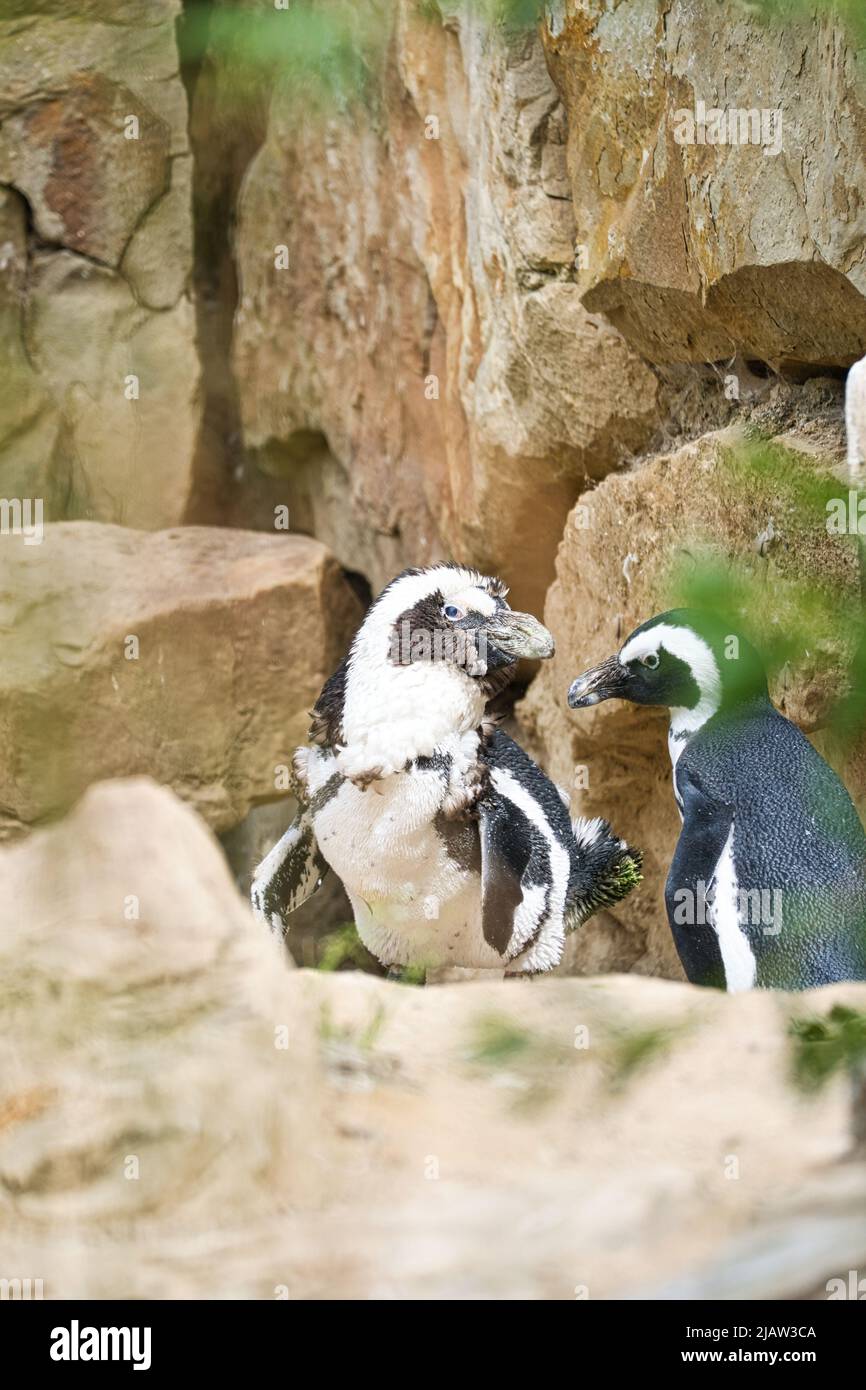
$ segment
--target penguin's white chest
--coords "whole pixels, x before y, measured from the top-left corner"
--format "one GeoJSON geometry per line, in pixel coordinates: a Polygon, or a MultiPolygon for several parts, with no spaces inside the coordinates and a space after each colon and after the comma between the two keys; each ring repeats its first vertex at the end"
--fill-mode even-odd
{"type": "Polygon", "coordinates": [[[500,955],[484,941],[481,926],[481,882],[477,855],[471,852],[477,832],[471,823],[446,834],[440,813],[446,790],[445,778],[436,771],[413,768],[360,789],[346,781],[315,815],[314,824],[319,849],[347,889],[361,940],[385,964],[437,967],[449,964],[485,969],[503,964],[500,955]]]}
{"type": "Polygon", "coordinates": [[[347,780],[315,816],[315,834],[322,853],[350,891],[368,899],[404,898],[412,886],[419,888],[436,883],[443,869],[434,823],[444,796],[443,778],[413,769],[375,782],[363,791],[347,780]]]}

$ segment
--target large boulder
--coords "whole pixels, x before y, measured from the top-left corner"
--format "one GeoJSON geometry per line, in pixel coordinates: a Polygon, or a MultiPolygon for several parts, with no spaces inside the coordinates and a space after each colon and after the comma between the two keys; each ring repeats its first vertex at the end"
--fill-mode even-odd
{"type": "MultiPolygon", "coordinates": [[[[718,576],[731,575],[734,599],[743,605],[736,625],[763,649],[778,649],[779,638],[792,638],[793,649],[772,673],[771,695],[779,707],[832,755],[825,727],[834,702],[845,693],[858,636],[861,580],[857,536],[828,534],[825,493],[847,499],[847,486],[833,481],[825,437],[818,452],[808,430],[783,434],[762,449],[763,464],[753,463],[744,431],[730,426],[606,480],[579,502],[566,528],[556,561],[557,577],[548,594],[544,620],[558,639],[555,659],[544,664],[519,710],[523,733],[557,781],[571,792],[574,813],[608,816],[617,830],[645,852],[645,882],[613,912],[590,923],[569,941],[569,970],[627,969],[682,978],[664,907],[663,888],[681,824],[672,794],[666,711],[613,701],[576,713],[566,707],[567,688],[576,675],[618,649],[628,634],[649,617],[702,593],[725,606],[726,594],[715,587],[718,576]]],[[[842,769],[854,797],[866,808],[866,774],[861,745],[854,745],[842,769]]]]}
{"type": "Polygon", "coordinates": [[[866,1009],[866,986],[838,987],[800,998],[762,993],[736,997],[638,977],[412,988],[360,975],[293,970],[237,897],[216,843],[191,810],[146,780],[96,785],[64,821],[0,851],[0,891],[7,906],[0,935],[0,996],[7,1025],[0,1040],[0,1238],[7,1270],[42,1279],[45,1298],[560,1299],[648,1296],[679,1286],[759,1287],[765,1298],[820,1293],[866,1256],[862,1172],[844,1172],[851,1139],[849,1096],[842,1080],[808,1103],[790,1086],[787,1022],[793,1014],[823,1012],[835,1001],[866,1009]],[[798,1258],[767,1265],[760,1246],[792,1216],[800,1217],[798,1258]]]}
{"type": "Polygon", "coordinates": [[[238,823],[254,803],[287,794],[286,769],[294,746],[306,739],[309,709],[344,652],[363,609],[324,546],[309,538],[192,527],[153,533],[93,523],[47,525],[42,544],[29,545],[21,535],[0,538],[0,627],[3,631],[3,660],[0,672],[0,805],[5,833],[22,829],[69,806],[92,781],[142,772],[170,785],[220,831],[238,823]]]}
{"type": "Polygon", "coordinates": [[[737,354],[799,371],[848,366],[866,351],[866,265],[861,254],[866,228],[866,89],[858,46],[834,7],[773,7],[776,16],[767,24],[746,0],[697,5],[690,0],[625,0],[612,7],[593,0],[568,0],[547,10],[544,38],[551,69],[568,114],[568,166],[579,234],[588,251],[579,282],[585,308],[605,315],[644,357],[659,364],[730,360],[737,354]]]}
{"type": "Polygon", "coordinates": [[[0,494],[6,497],[41,497],[51,518],[80,517],[154,528],[182,521],[190,496],[200,409],[194,310],[187,291],[192,267],[192,218],[186,94],[179,72],[175,27],[180,0],[155,0],[146,13],[122,0],[103,7],[56,2],[22,6],[5,4],[0,27],[0,316],[6,369],[0,419],[0,494]]]}
{"type": "Polygon", "coordinates": [[[257,925],[235,890],[217,843],[197,816],[168,791],[143,778],[96,785],[66,820],[0,852],[0,880],[5,906],[0,937],[0,994],[6,1019],[0,1073],[0,1216],[6,1271],[39,1274],[46,1299],[77,1289],[94,1297],[192,1297],[198,1268],[209,1293],[228,1296],[238,1289],[239,1270],[220,1275],[220,1251],[235,1248],[281,1204],[299,1200],[308,1178],[302,1150],[306,1124],[314,1125],[318,1107],[311,1028],[295,1007],[290,1017],[280,988],[289,960],[257,925]],[[134,1258],[128,1240],[134,1230],[154,1237],[134,1258]],[[278,1030],[289,1028],[285,1047],[278,1030]]]}
{"type": "Polygon", "coordinates": [[[576,230],[565,170],[565,116],[535,31],[506,35],[460,6],[440,6],[443,15],[425,21],[407,0],[398,5],[375,66],[376,108],[372,113],[303,111],[280,89],[271,103],[266,139],[248,169],[240,197],[236,243],[240,285],[234,352],[244,437],[264,469],[286,480],[298,525],[321,536],[345,563],[380,585],[402,566],[447,554],[505,575],[520,606],[538,606],[552,574],[552,554],[568,511],[587,479],[600,477],[645,444],[657,419],[657,380],[608,325],[582,307],[576,267],[576,230]]]}

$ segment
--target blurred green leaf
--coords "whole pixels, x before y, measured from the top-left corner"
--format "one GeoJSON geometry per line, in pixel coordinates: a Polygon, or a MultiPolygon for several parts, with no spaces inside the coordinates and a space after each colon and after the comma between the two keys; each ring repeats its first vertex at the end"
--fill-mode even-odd
{"type": "Polygon", "coordinates": [[[866,5],[863,0],[751,0],[753,10],[768,22],[783,25],[793,20],[810,20],[818,13],[837,20],[845,27],[854,43],[860,46],[866,46],[866,5]]]}
{"type": "Polygon", "coordinates": [[[716,618],[732,631],[741,633],[758,651],[770,677],[789,664],[798,665],[807,653],[820,666],[832,654],[847,672],[847,684],[822,720],[842,757],[866,730],[866,607],[863,602],[864,562],[863,539],[849,534],[837,543],[850,549],[849,579],[859,568],[860,584],[844,583],[832,567],[807,563],[808,556],[821,556],[832,539],[827,526],[835,502],[846,502],[851,491],[856,503],[860,495],[830,475],[797,465],[790,452],[768,440],[754,439],[726,452],[720,492],[744,503],[752,513],[768,507],[773,512],[775,529],[788,561],[770,576],[764,559],[723,556],[710,530],[689,540],[672,555],[661,587],[664,606],[691,608],[716,618]]]}
{"type": "Polygon", "coordinates": [[[527,1030],[518,1026],[510,1019],[497,1015],[488,1015],[478,1020],[474,1032],[469,1056],[473,1062],[494,1067],[504,1066],[538,1051],[541,1041],[527,1030]]]}
{"type": "Polygon", "coordinates": [[[319,943],[319,957],[316,968],[322,971],[331,972],[347,968],[356,969],[373,973],[378,969],[377,962],[361,941],[354,923],[345,923],[325,935],[319,943]]]}
{"type": "Polygon", "coordinates": [[[844,1005],[835,1005],[824,1017],[815,1016],[791,1020],[789,1031],[793,1044],[792,1068],[795,1081],[800,1088],[808,1092],[818,1091],[835,1076],[841,1074],[854,1075],[866,1061],[866,1014],[844,1005]]]}
{"type": "MultiPolygon", "coordinates": [[[[396,0],[292,0],[287,9],[276,9],[257,0],[219,0],[212,4],[196,0],[186,6],[177,26],[183,62],[190,67],[207,61],[218,65],[225,75],[222,97],[241,106],[267,91],[279,92],[283,98],[299,98],[315,107],[346,109],[356,100],[376,101],[379,85],[375,79],[397,16],[396,0]]],[[[541,11],[540,0],[465,0],[465,10],[491,26],[520,30],[537,24],[541,11]]],[[[435,0],[416,0],[417,19],[441,26],[445,17],[435,0]]]]}
{"type": "Polygon", "coordinates": [[[610,1046],[610,1057],[613,1074],[613,1086],[622,1087],[638,1072],[666,1055],[681,1033],[683,1029],[659,1026],[628,1031],[622,1030],[615,1035],[610,1046]]]}

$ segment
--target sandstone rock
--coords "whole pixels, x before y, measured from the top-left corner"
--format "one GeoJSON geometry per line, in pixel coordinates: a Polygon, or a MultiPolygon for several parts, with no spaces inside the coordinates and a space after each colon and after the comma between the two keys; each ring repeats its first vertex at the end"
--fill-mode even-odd
{"type": "Polygon", "coordinates": [[[565,118],[535,33],[503,36],[456,7],[443,7],[445,22],[421,22],[414,6],[402,3],[376,76],[382,104],[373,117],[304,115],[278,91],[271,106],[267,138],[249,168],[240,199],[237,247],[240,284],[234,355],[245,439],[265,470],[287,479],[299,528],[314,529],[349,567],[365,572],[375,589],[403,565],[450,554],[506,576],[521,607],[537,606],[552,575],[552,554],[569,507],[589,477],[600,477],[647,440],[656,416],[657,380],[605,323],[582,308],[574,265],[575,229],[564,167],[565,118]],[[288,269],[274,267],[277,247],[287,248],[288,269]]]}
{"type": "Polygon", "coordinates": [[[0,26],[0,182],[2,189],[0,281],[5,348],[12,358],[0,426],[0,494],[42,499],[50,518],[80,517],[157,528],[181,521],[191,496],[200,405],[194,318],[187,291],[192,265],[192,222],[186,98],[179,72],[174,22],[181,6],[174,0],[158,0],[147,12],[126,3],[83,7],[59,1],[37,7],[6,6],[0,26]]]}
{"type": "Polygon", "coordinates": [[[849,365],[866,349],[866,273],[861,252],[866,228],[866,91],[855,45],[834,15],[782,14],[770,26],[739,0],[708,6],[685,0],[630,0],[611,8],[588,0],[567,0],[556,23],[547,22],[544,45],[568,115],[568,162],[579,237],[587,245],[587,263],[579,281],[585,308],[605,314],[641,354],[657,364],[731,359],[736,352],[780,366],[849,365]],[[711,123],[689,130],[686,114],[700,118],[699,102],[711,123]],[[723,113],[726,143],[719,142],[713,110],[723,113]],[[744,144],[740,121],[753,139],[744,144]]]}
{"type": "Polygon", "coordinates": [[[144,779],[100,784],[90,790],[66,821],[0,853],[0,880],[6,905],[0,944],[0,990],[5,1016],[0,1107],[0,1183],[5,1273],[39,1264],[47,1298],[76,1286],[98,1297],[123,1296],[123,1289],[149,1288],[155,1297],[183,1296],[183,1271],[158,1257],[159,1244],[180,1238],[215,1249],[240,1237],[245,1224],[304,1192],[307,1169],[299,1154],[303,1114],[312,1125],[317,1111],[311,1029],[296,1010],[289,1018],[280,988],[287,964],[271,939],[259,931],[231,882],[218,846],[199,819],[165,788],[144,779]],[[153,1232],[155,1245],[138,1259],[126,1243],[133,1230],[153,1232]],[[276,1046],[280,1027],[287,1027],[292,1050],[276,1046]],[[121,1275],[121,1259],[137,1269],[131,1280],[121,1275]]]}
{"type": "MultiPolygon", "coordinates": [[[[7,1268],[43,1278],[45,1297],[534,1299],[615,1298],[638,1289],[648,1296],[704,1274],[756,1229],[799,1200],[804,1221],[833,1207],[837,1220],[807,1272],[824,1279],[862,1258],[861,1188],[840,1192],[837,1163],[850,1143],[848,1093],[842,1083],[807,1103],[789,1086],[786,1020],[796,1010],[825,1011],[835,1000],[866,1008],[866,987],[836,987],[808,997],[731,996],[636,977],[410,988],[360,975],[288,971],[235,894],[216,846],[189,809],[146,781],[99,784],[63,822],[0,852],[0,882],[9,912],[0,939],[0,995],[8,1022],[0,1049],[0,1238],[7,1268]]],[[[779,1269],[763,1283],[764,1297],[790,1288],[791,1271],[779,1269]]]]}
{"type": "Polygon", "coordinates": [[[254,802],[276,798],[287,789],[278,772],[307,733],[308,711],[327,677],[337,665],[360,616],[360,607],[325,548],[311,539],[192,527],[149,534],[90,522],[48,525],[42,545],[27,545],[21,536],[0,539],[0,623],[3,633],[0,805],[7,834],[63,810],[97,779],[143,772],[171,786],[219,830],[238,823],[254,802]]]}
{"type": "Polygon", "coordinates": [[[33,209],[35,228],[42,240],[64,245],[74,252],[116,267],[130,238],[147,211],[165,192],[171,136],[167,123],[150,111],[143,115],[137,136],[124,134],[124,123],[131,116],[138,120],[135,94],[122,83],[110,82],[101,74],[82,74],[61,97],[44,100],[6,118],[0,130],[0,178],[14,182],[33,209]]]}
{"type": "MultiPolygon", "coordinates": [[[[739,614],[739,627],[762,647],[801,630],[804,603],[814,604],[818,629],[774,675],[770,693],[781,710],[820,741],[832,701],[843,693],[856,639],[860,581],[856,538],[827,535],[825,509],[807,490],[810,480],[828,475],[828,455],[815,451],[807,431],[781,435],[772,447],[776,468],[751,470],[738,463],[744,443],[743,431],[733,426],[601,483],[574,511],[557,556],[557,578],[548,595],[544,620],[557,637],[557,655],[543,667],[519,710],[524,733],[556,780],[571,791],[574,813],[608,816],[619,832],[645,851],[645,879],[641,888],[617,907],[605,954],[599,956],[604,934],[601,924],[570,942],[571,969],[630,968],[682,978],[663,904],[664,881],[681,826],[671,791],[666,712],[612,700],[587,711],[569,712],[565,699],[571,679],[613,651],[642,620],[679,603],[676,564],[686,563],[685,577],[700,578],[706,564],[739,565],[762,597],[759,605],[739,614]],[[774,540],[765,556],[755,548],[772,517],[774,540]]],[[[853,795],[866,802],[861,749],[842,771],[853,795]]]]}
{"type": "Polygon", "coordinates": [[[47,508],[52,521],[59,516],[112,521],[154,530],[182,519],[192,484],[192,464],[197,425],[198,368],[194,350],[194,315],[190,302],[182,296],[174,307],[156,314],[142,308],[129,284],[122,277],[65,252],[36,256],[32,272],[28,349],[41,381],[55,402],[55,430],[47,508]]]}
{"type": "MultiPolygon", "coordinates": [[[[770,1215],[797,1198],[803,1175],[812,1171],[825,1202],[835,1185],[834,1163],[849,1147],[847,1092],[842,1084],[811,1109],[790,1087],[784,1021],[793,1009],[825,1010],[838,995],[831,990],[799,1000],[764,994],[735,998],[634,977],[536,982],[519,986],[466,984],[414,991],[351,976],[325,978],[298,971],[288,986],[327,1001],[332,1040],[328,1052],[331,1074],[344,1088],[341,1125],[355,1137],[356,1201],[335,1220],[299,1219],[295,1288],[308,1290],[307,1263],[324,1238],[333,1257],[336,1285],[349,1297],[573,1298],[582,1286],[591,1298],[617,1298],[638,1287],[650,1298],[662,1284],[697,1271],[768,1210],[770,1215]],[[366,1060],[358,1043],[379,1005],[385,1012],[366,1060]],[[626,1059],[640,1039],[647,1047],[647,1064],[631,1073],[626,1059]],[[374,1195],[387,1170],[388,1194],[384,1211],[374,1195]],[[744,1087],[743,1058],[748,1056],[750,1077],[744,1087]]],[[[852,1233],[838,1230],[836,1244],[824,1252],[828,1276],[849,1253],[852,1233]]],[[[838,994],[862,1008],[866,990],[853,984],[838,994]]],[[[847,1197],[852,1218],[862,1194],[862,1184],[847,1197]]],[[[326,1280],[319,1281],[314,1296],[325,1296],[326,1280]]]]}
{"type": "MultiPolygon", "coordinates": [[[[702,1266],[664,1285],[651,1284],[651,1297],[668,1299],[733,1300],[861,1298],[861,1272],[866,1242],[866,1178],[861,1164],[840,1167],[781,1200],[771,1200],[752,1230],[737,1235],[702,1266]]],[[[633,1295],[641,1298],[640,1288],[633,1295]]]]}
{"type": "Polygon", "coordinates": [[[167,310],[178,304],[187,287],[191,271],[192,250],[191,197],[192,158],[189,154],[175,156],[171,164],[168,185],[142,218],[140,224],[126,245],[120,269],[138,299],[150,310],[167,310]]]}
{"type": "Polygon", "coordinates": [[[25,345],[24,328],[27,270],[27,209],[23,199],[8,189],[0,189],[0,353],[2,357],[3,390],[0,394],[0,490],[6,498],[40,497],[50,509],[55,481],[52,469],[52,456],[57,430],[56,411],[46,385],[32,364],[25,345]]]}

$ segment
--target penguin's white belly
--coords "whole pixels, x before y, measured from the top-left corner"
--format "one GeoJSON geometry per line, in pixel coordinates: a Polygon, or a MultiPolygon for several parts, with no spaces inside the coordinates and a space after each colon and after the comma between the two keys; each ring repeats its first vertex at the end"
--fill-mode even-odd
{"type": "Polygon", "coordinates": [[[489,969],[502,964],[502,957],[484,941],[481,926],[481,882],[478,870],[454,857],[434,824],[445,794],[445,779],[434,771],[413,768],[361,789],[346,781],[315,815],[315,834],[322,854],[344,883],[352,905],[360,938],[382,963],[437,968],[446,964],[489,969]]]}
{"type": "Polygon", "coordinates": [[[430,971],[449,965],[475,969],[490,969],[504,966],[503,958],[484,940],[481,929],[480,882],[478,875],[467,874],[462,888],[444,902],[439,900],[438,915],[434,915],[436,898],[428,893],[420,902],[367,901],[350,894],[359,937],[384,965],[421,966],[430,971]]]}
{"type": "Polygon", "coordinates": [[[713,876],[713,896],[708,915],[718,939],[728,992],[743,992],[755,987],[757,970],[756,961],[742,921],[741,902],[734,857],[734,838],[735,828],[733,822],[713,876]]]}

